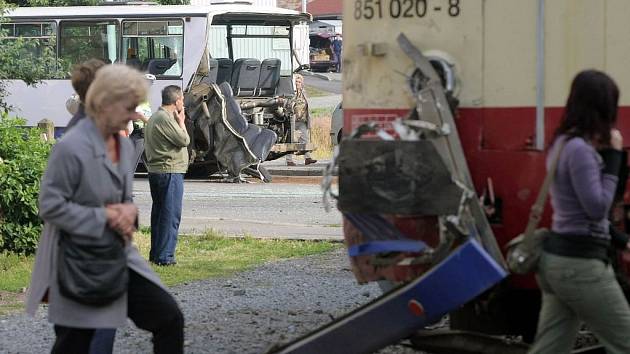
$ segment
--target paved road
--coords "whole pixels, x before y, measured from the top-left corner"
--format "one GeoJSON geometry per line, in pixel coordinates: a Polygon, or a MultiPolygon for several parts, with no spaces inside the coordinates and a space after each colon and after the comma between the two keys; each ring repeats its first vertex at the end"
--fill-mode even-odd
{"type": "Polygon", "coordinates": [[[330,96],[310,97],[308,99],[309,107],[313,109],[316,108],[331,108],[331,110],[336,107],[338,103],[342,101],[342,95],[328,95],[330,96]]]}
{"type": "Polygon", "coordinates": [[[315,73],[311,74],[304,74],[305,85],[313,87],[334,94],[342,95],[342,78],[340,73],[315,73]]]}
{"type": "MultiPolygon", "coordinates": [[[[186,180],[181,227],[180,231],[186,233],[200,233],[209,229],[218,230],[228,235],[304,239],[342,239],[341,214],[335,209],[328,213],[323,209],[322,193],[318,184],[274,183],[269,184],[259,183],[237,184],[203,181],[186,180]]],[[[134,198],[140,210],[140,225],[150,226],[151,195],[147,179],[139,178],[134,182],[134,198]]]]}

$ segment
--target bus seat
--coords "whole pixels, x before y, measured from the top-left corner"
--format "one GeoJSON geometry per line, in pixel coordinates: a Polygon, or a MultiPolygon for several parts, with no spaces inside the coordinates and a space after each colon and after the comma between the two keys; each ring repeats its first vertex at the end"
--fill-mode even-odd
{"type": "Polygon", "coordinates": [[[226,110],[228,114],[227,120],[235,131],[240,134],[243,134],[247,128],[248,123],[246,119],[242,114],[240,106],[234,98],[233,91],[229,83],[228,82],[224,82],[219,85],[221,92],[225,99],[226,110]]]}
{"type": "Polygon", "coordinates": [[[214,58],[210,58],[209,60],[208,71],[207,75],[202,78],[201,82],[209,85],[213,83],[216,83],[218,74],[219,64],[218,60],[214,58]]]}
{"type": "Polygon", "coordinates": [[[236,96],[254,96],[260,75],[261,61],[254,58],[240,58],[235,61],[232,75],[231,84],[233,90],[236,96]]]}
{"type": "Polygon", "coordinates": [[[261,67],[260,74],[257,86],[258,90],[257,96],[271,96],[275,95],[276,90],[280,77],[280,71],[281,63],[280,59],[273,58],[263,60],[261,67]]]}
{"type": "Polygon", "coordinates": [[[232,60],[229,58],[217,58],[218,64],[216,83],[220,84],[224,82],[230,82],[232,74],[233,64],[232,60]]]}
{"type": "Polygon", "coordinates": [[[233,95],[232,89],[228,83],[226,82],[219,85],[220,90],[225,100],[227,115],[226,119],[230,125],[245,141],[250,152],[257,157],[260,161],[264,161],[267,157],[272,147],[275,143],[277,139],[276,133],[269,129],[265,129],[253,124],[249,124],[246,119],[242,114],[240,107],[233,95]]]}
{"type": "Polygon", "coordinates": [[[154,75],[162,75],[176,63],[177,59],[160,58],[158,59],[152,59],[148,61],[147,68],[147,72],[154,75]]]}
{"type": "Polygon", "coordinates": [[[282,96],[282,95],[287,96],[294,96],[295,94],[295,89],[293,79],[291,76],[281,76],[278,83],[276,91],[276,94],[282,96]]]}

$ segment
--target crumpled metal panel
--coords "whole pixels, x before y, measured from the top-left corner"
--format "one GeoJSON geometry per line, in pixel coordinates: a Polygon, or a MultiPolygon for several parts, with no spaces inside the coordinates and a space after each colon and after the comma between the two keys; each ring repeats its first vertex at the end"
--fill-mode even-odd
{"type": "Polygon", "coordinates": [[[339,210],[346,212],[411,215],[453,215],[457,213],[463,191],[454,182],[451,175],[431,141],[393,141],[352,139],[342,141],[339,165],[339,210]]]}
{"type": "Polygon", "coordinates": [[[215,84],[209,85],[199,84],[188,93],[186,99],[186,106],[188,110],[188,114],[191,119],[188,129],[193,141],[189,148],[205,154],[213,154],[221,167],[227,169],[231,176],[238,176],[244,168],[257,165],[266,159],[277,138],[274,132],[249,123],[242,115],[238,105],[231,93],[231,89],[228,84],[223,90],[215,84]]]}

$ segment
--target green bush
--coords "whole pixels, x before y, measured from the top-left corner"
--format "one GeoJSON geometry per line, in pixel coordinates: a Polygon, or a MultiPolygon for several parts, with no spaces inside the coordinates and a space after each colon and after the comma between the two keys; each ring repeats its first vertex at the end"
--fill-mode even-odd
{"type": "Polygon", "coordinates": [[[6,113],[1,113],[0,118],[0,251],[5,250],[22,254],[30,254],[34,252],[42,229],[42,223],[38,216],[37,200],[40,187],[40,180],[46,165],[52,144],[43,141],[40,136],[41,132],[39,129],[23,127],[27,123],[22,119],[11,117],[6,113]]]}

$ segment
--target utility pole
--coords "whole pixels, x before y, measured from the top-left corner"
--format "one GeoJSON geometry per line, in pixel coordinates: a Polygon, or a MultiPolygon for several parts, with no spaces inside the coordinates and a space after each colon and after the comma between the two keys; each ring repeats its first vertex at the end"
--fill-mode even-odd
{"type": "Polygon", "coordinates": [[[307,0],[302,0],[302,11],[303,13],[307,12],[307,0]]]}

